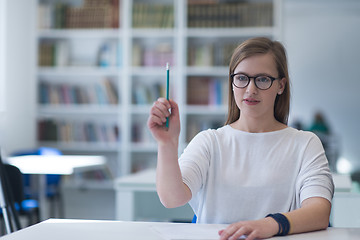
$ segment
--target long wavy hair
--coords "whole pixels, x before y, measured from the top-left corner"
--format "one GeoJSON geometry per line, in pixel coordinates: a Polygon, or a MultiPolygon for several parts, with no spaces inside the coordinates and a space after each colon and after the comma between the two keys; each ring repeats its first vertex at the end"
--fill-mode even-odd
{"type": "Polygon", "coordinates": [[[228,102],[228,117],[225,125],[230,124],[234,122],[239,119],[240,115],[240,110],[236,104],[232,87],[232,80],[230,76],[241,61],[249,57],[259,54],[264,54],[271,53],[274,59],[278,73],[278,78],[287,78],[286,84],[284,90],[282,94],[277,96],[275,100],[274,111],[274,116],[276,120],[287,125],[290,107],[290,80],[289,78],[286,51],[284,47],[281,43],[277,41],[273,41],[267,38],[263,37],[257,37],[246,40],[242,43],[235,49],[230,61],[229,68],[229,87],[228,91],[229,95],[228,102]]]}

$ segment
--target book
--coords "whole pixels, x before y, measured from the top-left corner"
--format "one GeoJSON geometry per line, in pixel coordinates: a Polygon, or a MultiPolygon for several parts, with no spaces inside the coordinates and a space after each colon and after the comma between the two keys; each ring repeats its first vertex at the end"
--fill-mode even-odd
{"type": "Polygon", "coordinates": [[[60,40],[56,42],[54,48],[54,66],[61,67],[67,66],[69,64],[70,48],[68,41],[62,40],[60,40]]]}
{"type": "Polygon", "coordinates": [[[60,29],[65,28],[67,23],[66,14],[67,14],[69,5],[65,3],[58,2],[55,4],[54,19],[54,28],[60,29]]]}
{"type": "Polygon", "coordinates": [[[42,41],[41,43],[40,41],[40,45],[38,49],[39,53],[38,54],[38,65],[41,66],[55,66],[55,43],[50,41],[42,41]]]}
{"type": "Polygon", "coordinates": [[[187,57],[188,55],[187,64],[190,66],[195,66],[199,67],[206,66],[228,66],[232,54],[234,50],[239,44],[239,39],[238,38],[234,39],[230,39],[225,42],[221,42],[214,40],[206,43],[197,41],[190,41],[188,48],[188,52],[187,57]]]}
{"type": "Polygon", "coordinates": [[[119,0],[100,0],[96,1],[88,0],[84,0],[81,5],[75,5],[70,2],[56,2],[55,4],[51,2],[43,2],[38,5],[38,24],[40,28],[54,28],[58,29],[71,28],[69,29],[78,28],[119,28],[120,22],[119,0]]]}
{"type": "Polygon", "coordinates": [[[108,79],[104,79],[103,82],[105,89],[106,94],[108,101],[109,104],[118,104],[119,99],[118,94],[117,88],[116,87],[112,81],[108,79]]]}
{"type": "Polygon", "coordinates": [[[206,77],[189,77],[187,83],[187,104],[192,105],[208,105],[209,103],[209,87],[210,79],[206,77]]]}
{"type": "Polygon", "coordinates": [[[132,93],[132,101],[134,104],[141,105],[151,104],[155,101],[160,97],[165,97],[166,95],[166,89],[164,84],[157,82],[148,84],[144,83],[140,83],[138,82],[134,84],[134,85],[132,93]]]}
{"type": "Polygon", "coordinates": [[[69,61],[70,49],[68,41],[63,40],[59,40],[55,42],[53,41],[46,41],[40,42],[40,44],[38,50],[39,51],[38,64],[40,66],[56,66],[63,67],[68,65],[69,61]]]}
{"type": "Polygon", "coordinates": [[[60,120],[47,119],[43,120],[38,120],[38,139],[41,141],[73,142],[86,142],[90,143],[94,142],[99,143],[113,143],[118,141],[119,137],[119,132],[117,127],[111,124],[107,124],[95,122],[86,122],[67,120],[64,119],[60,120]]]}
{"type": "Polygon", "coordinates": [[[52,16],[53,9],[52,5],[44,3],[40,3],[38,6],[38,28],[41,29],[49,29],[53,27],[52,16]]]}
{"type": "Polygon", "coordinates": [[[173,48],[170,42],[165,41],[163,42],[156,42],[156,44],[151,46],[147,45],[143,45],[139,42],[134,42],[132,50],[132,66],[144,66],[149,67],[160,66],[164,66],[168,62],[171,66],[175,65],[174,61],[174,57],[173,48]]]}
{"type": "Polygon", "coordinates": [[[132,12],[132,27],[135,28],[174,28],[174,9],[172,5],[160,4],[156,3],[134,2],[132,12]]]}
{"type": "Polygon", "coordinates": [[[75,105],[86,104],[101,104],[99,105],[110,104],[114,105],[118,104],[119,98],[117,88],[113,81],[107,78],[93,84],[70,84],[66,83],[60,84],[52,83],[44,81],[39,84],[39,94],[38,99],[39,103],[44,104],[71,104],[75,105]]]}
{"type": "Polygon", "coordinates": [[[201,131],[209,129],[216,129],[220,127],[224,126],[225,121],[227,116],[223,115],[225,116],[221,116],[217,119],[212,119],[204,117],[202,118],[197,118],[191,117],[187,120],[186,137],[186,141],[189,142],[194,138],[196,134],[197,134],[201,131]]]}
{"type": "Polygon", "coordinates": [[[273,6],[271,1],[258,2],[244,1],[202,1],[188,1],[187,10],[188,13],[187,20],[189,28],[221,28],[244,27],[248,27],[273,26],[273,6]]]}
{"type": "Polygon", "coordinates": [[[228,84],[227,79],[220,78],[204,77],[189,77],[187,84],[187,104],[192,105],[200,105],[219,106],[224,106],[227,102],[228,92],[228,84]]]}
{"type": "Polygon", "coordinates": [[[43,141],[57,141],[58,137],[58,133],[57,124],[54,120],[48,119],[43,119],[38,122],[38,140],[43,141]]]}

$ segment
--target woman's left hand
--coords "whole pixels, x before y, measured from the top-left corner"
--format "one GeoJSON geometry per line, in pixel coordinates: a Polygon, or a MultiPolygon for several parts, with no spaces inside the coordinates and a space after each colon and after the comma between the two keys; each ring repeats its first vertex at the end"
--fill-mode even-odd
{"type": "Polygon", "coordinates": [[[263,219],[252,221],[244,221],[238,222],[231,224],[225,229],[219,231],[220,240],[235,240],[239,238],[244,235],[246,236],[246,240],[269,238],[273,236],[278,233],[279,227],[277,222],[272,218],[268,217],[263,219]]]}

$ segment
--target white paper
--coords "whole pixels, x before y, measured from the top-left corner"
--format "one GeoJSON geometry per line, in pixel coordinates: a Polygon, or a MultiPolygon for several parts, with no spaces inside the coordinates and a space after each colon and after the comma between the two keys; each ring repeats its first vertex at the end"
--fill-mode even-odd
{"type": "Polygon", "coordinates": [[[225,229],[228,225],[218,224],[199,224],[175,223],[173,224],[155,224],[150,226],[150,228],[160,235],[163,239],[170,240],[218,240],[220,237],[218,233],[219,230],[225,229]]]}

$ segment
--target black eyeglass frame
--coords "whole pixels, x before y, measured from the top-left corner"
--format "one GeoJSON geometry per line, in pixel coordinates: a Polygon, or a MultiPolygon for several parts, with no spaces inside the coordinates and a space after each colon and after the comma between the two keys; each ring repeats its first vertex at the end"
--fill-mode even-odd
{"type": "Polygon", "coordinates": [[[257,88],[261,90],[266,90],[270,89],[273,83],[273,81],[278,80],[282,79],[281,78],[277,78],[267,75],[263,74],[255,76],[249,76],[243,73],[232,73],[234,74],[230,74],[231,80],[232,78],[232,83],[235,87],[240,88],[242,89],[247,87],[252,79],[254,79],[254,83],[257,88]],[[255,79],[259,77],[268,77],[271,81],[271,83],[269,87],[265,89],[260,88],[258,87],[255,79]],[[248,82],[247,83],[244,87],[240,87],[235,84],[234,81],[234,76],[236,76],[237,75],[242,75],[247,77],[248,78],[248,82]]]}

